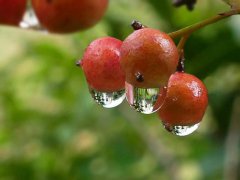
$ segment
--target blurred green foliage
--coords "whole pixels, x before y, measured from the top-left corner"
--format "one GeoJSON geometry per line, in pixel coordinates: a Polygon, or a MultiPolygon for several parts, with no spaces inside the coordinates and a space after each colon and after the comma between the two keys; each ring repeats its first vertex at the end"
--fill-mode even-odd
{"type": "MultiPolygon", "coordinates": [[[[221,179],[226,178],[226,167],[232,166],[227,162],[228,137],[231,133],[230,125],[233,118],[233,103],[240,94],[240,17],[233,17],[205,28],[193,34],[186,45],[186,71],[203,79],[209,91],[209,107],[199,130],[192,135],[183,138],[175,136],[165,131],[156,115],[142,115],[132,110],[125,102],[115,109],[104,109],[93,102],[88,90],[82,71],[74,66],[76,60],[81,58],[83,51],[90,42],[96,38],[108,35],[116,37],[123,40],[132,30],[129,25],[134,18],[150,27],[157,28],[163,31],[170,32],[194,23],[228,9],[229,7],[219,1],[213,1],[203,0],[198,2],[194,11],[190,12],[184,7],[176,9],[171,5],[171,1],[148,0],[111,0],[106,16],[98,25],[86,31],[68,35],[55,35],[1,26],[0,33],[0,179],[7,180],[58,180],[101,179],[105,180],[140,179],[185,179],[221,179]]],[[[237,132],[234,137],[239,137],[239,128],[237,132]]],[[[240,148],[237,140],[237,153],[240,148]]],[[[234,158],[239,162],[239,156],[234,158]]],[[[236,111],[240,111],[239,105],[236,111]]]]}

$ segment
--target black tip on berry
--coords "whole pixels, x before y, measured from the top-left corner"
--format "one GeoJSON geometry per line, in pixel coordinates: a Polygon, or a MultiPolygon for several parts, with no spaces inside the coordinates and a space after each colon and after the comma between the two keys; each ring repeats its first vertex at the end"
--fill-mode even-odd
{"type": "Polygon", "coordinates": [[[75,64],[77,67],[81,67],[82,63],[81,64],[81,60],[79,60],[75,62],[75,64]]]}
{"type": "Polygon", "coordinates": [[[180,56],[177,68],[177,72],[184,72],[185,71],[185,67],[184,60],[185,62],[184,52],[182,51],[180,55],[180,56]]]}
{"type": "Polygon", "coordinates": [[[136,20],[133,20],[131,24],[132,28],[135,30],[143,29],[144,27],[144,25],[140,22],[136,20]]]}
{"type": "Polygon", "coordinates": [[[136,80],[139,82],[143,82],[144,80],[144,76],[140,73],[138,72],[134,75],[136,76],[136,80]]]}
{"type": "Polygon", "coordinates": [[[168,124],[164,124],[164,128],[169,132],[172,132],[173,131],[173,127],[168,124]]]}

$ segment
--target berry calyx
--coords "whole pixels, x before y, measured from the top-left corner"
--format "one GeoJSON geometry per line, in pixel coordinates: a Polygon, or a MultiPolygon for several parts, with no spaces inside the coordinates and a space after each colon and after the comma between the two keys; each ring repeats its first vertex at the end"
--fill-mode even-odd
{"type": "Polygon", "coordinates": [[[21,21],[23,16],[26,9],[26,5],[27,1],[25,0],[0,0],[0,24],[4,24],[9,25],[18,26],[20,22],[21,21]]]}
{"type": "Polygon", "coordinates": [[[103,37],[105,38],[100,38],[92,42],[87,48],[84,53],[81,63],[78,63],[82,68],[85,74],[89,87],[92,89],[103,92],[111,92],[118,91],[124,89],[125,83],[125,76],[120,66],[120,48],[122,45],[122,41],[111,37],[103,37]]]}
{"type": "Polygon", "coordinates": [[[166,126],[191,126],[199,123],[202,119],[208,104],[208,99],[207,90],[203,82],[193,75],[182,72],[177,72],[170,76],[167,89],[167,94],[164,102],[162,106],[158,112],[159,117],[166,126]]]}
{"type": "Polygon", "coordinates": [[[145,26],[140,22],[136,20],[133,20],[131,24],[132,28],[135,30],[137,30],[145,28],[145,26]]]}
{"type": "Polygon", "coordinates": [[[123,42],[121,49],[121,61],[120,61],[122,69],[124,70],[126,77],[126,81],[131,84],[135,87],[148,88],[160,88],[166,84],[171,74],[175,72],[178,62],[179,57],[177,48],[175,44],[171,38],[165,33],[151,28],[144,28],[135,31],[126,38],[123,42]]]}
{"type": "Polygon", "coordinates": [[[107,8],[108,4],[108,0],[32,0],[32,5],[37,16],[42,26],[51,32],[60,33],[69,33],[85,29],[90,27],[94,25],[101,19],[105,12],[107,8]]]}

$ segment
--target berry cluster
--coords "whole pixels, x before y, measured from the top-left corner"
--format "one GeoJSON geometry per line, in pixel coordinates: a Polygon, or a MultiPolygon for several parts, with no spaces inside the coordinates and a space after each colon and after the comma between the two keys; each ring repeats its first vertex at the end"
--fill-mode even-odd
{"type": "MultiPolygon", "coordinates": [[[[136,21],[133,22],[132,26],[135,31],[122,41],[112,37],[106,37],[95,40],[87,48],[82,59],[76,64],[81,66],[85,74],[88,85],[93,98],[96,102],[106,108],[111,108],[120,104],[126,98],[131,107],[140,112],[146,114],[157,112],[164,125],[165,129],[177,135],[183,136],[191,133],[198,128],[199,123],[202,119],[208,103],[207,90],[201,80],[194,76],[184,72],[184,66],[183,47],[188,37],[195,31],[209,25],[231,16],[240,14],[240,5],[239,1],[233,0],[223,0],[231,6],[231,10],[217,15],[198,23],[168,34],[155,29],[149,28],[136,21]],[[177,48],[172,38],[182,37],[177,48]]],[[[49,32],[58,33],[71,33],[89,28],[96,24],[103,16],[108,6],[108,0],[0,0],[0,24],[17,26],[39,30],[44,29],[49,32]]],[[[173,0],[173,5],[178,6],[186,5],[191,11],[198,0],[173,0]]]]}
{"type": "MultiPolygon", "coordinates": [[[[81,61],[77,63],[83,69],[91,93],[94,100],[99,104],[106,108],[111,108],[120,104],[126,98],[131,107],[142,113],[147,114],[157,112],[166,130],[181,136],[188,135],[198,128],[199,123],[202,119],[208,103],[207,90],[201,80],[194,76],[184,72],[184,66],[183,47],[188,37],[195,31],[230,16],[240,14],[239,1],[233,0],[223,0],[231,6],[231,10],[174,32],[167,34],[158,30],[147,27],[136,21],[132,22],[132,26],[135,31],[122,41],[112,37],[106,37],[95,40],[88,46],[81,61]],[[181,37],[180,43],[177,48],[172,38],[181,37]]],[[[108,5],[108,0],[0,0],[0,24],[18,26],[23,28],[42,29],[55,33],[70,33],[86,29],[93,26],[103,17],[108,5]],[[37,24],[35,24],[25,17],[31,17],[32,14],[37,24]]],[[[173,0],[173,4],[176,6],[186,5],[190,11],[198,0],[173,0]]]]}
{"type": "Polygon", "coordinates": [[[22,22],[24,25],[21,27],[28,28],[33,28],[31,22],[24,22],[24,14],[32,11],[35,13],[30,15],[35,17],[39,21],[41,29],[44,29],[50,32],[57,33],[70,33],[82,30],[91,27],[97,23],[101,19],[105,12],[107,8],[108,4],[108,0],[29,0],[32,8],[27,8],[28,0],[0,0],[0,24],[3,24],[17,26],[21,26],[22,22]]]}
{"type": "Polygon", "coordinates": [[[103,37],[92,42],[86,49],[82,59],[76,63],[81,66],[84,72],[91,93],[93,98],[96,102],[104,107],[109,108],[117,106],[126,98],[131,107],[144,114],[149,114],[157,112],[164,125],[165,129],[177,135],[182,136],[187,135],[196,130],[204,114],[208,103],[207,91],[202,81],[192,75],[185,73],[183,67],[183,57],[176,45],[169,35],[156,29],[145,27],[138,22],[134,21],[132,25],[135,31],[131,34],[123,41],[110,37],[103,37]]]}

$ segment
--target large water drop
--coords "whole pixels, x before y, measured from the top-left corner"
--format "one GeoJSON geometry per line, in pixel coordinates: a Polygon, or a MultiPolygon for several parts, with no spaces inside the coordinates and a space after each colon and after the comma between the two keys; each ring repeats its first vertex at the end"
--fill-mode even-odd
{"type": "Polygon", "coordinates": [[[164,124],[164,128],[168,131],[178,136],[185,136],[189,135],[198,129],[198,128],[200,124],[201,123],[197,123],[197,124],[189,126],[172,126],[168,124],[164,124]]]}
{"type": "Polygon", "coordinates": [[[113,92],[102,92],[92,89],[90,89],[90,92],[92,96],[95,101],[96,102],[100,105],[101,105],[105,108],[112,108],[117,106],[122,103],[125,98],[125,91],[124,89],[119,91],[113,92]]]}
{"type": "Polygon", "coordinates": [[[156,112],[162,105],[164,101],[166,94],[166,89],[165,87],[159,88],[139,88],[135,87],[130,84],[126,82],[125,84],[126,92],[126,98],[131,107],[133,107],[135,110],[144,114],[150,114],[156,112]]]}
{"type": "Polygon", "coordinates": [[[19,25],[19,27],[23,28],[24,29],[29,29],[45,32],[47,32],[40,24],[36,15],[34,11],[31,7],[28,7],[25,13],[24,14],[23,18],[19,25]]]}

